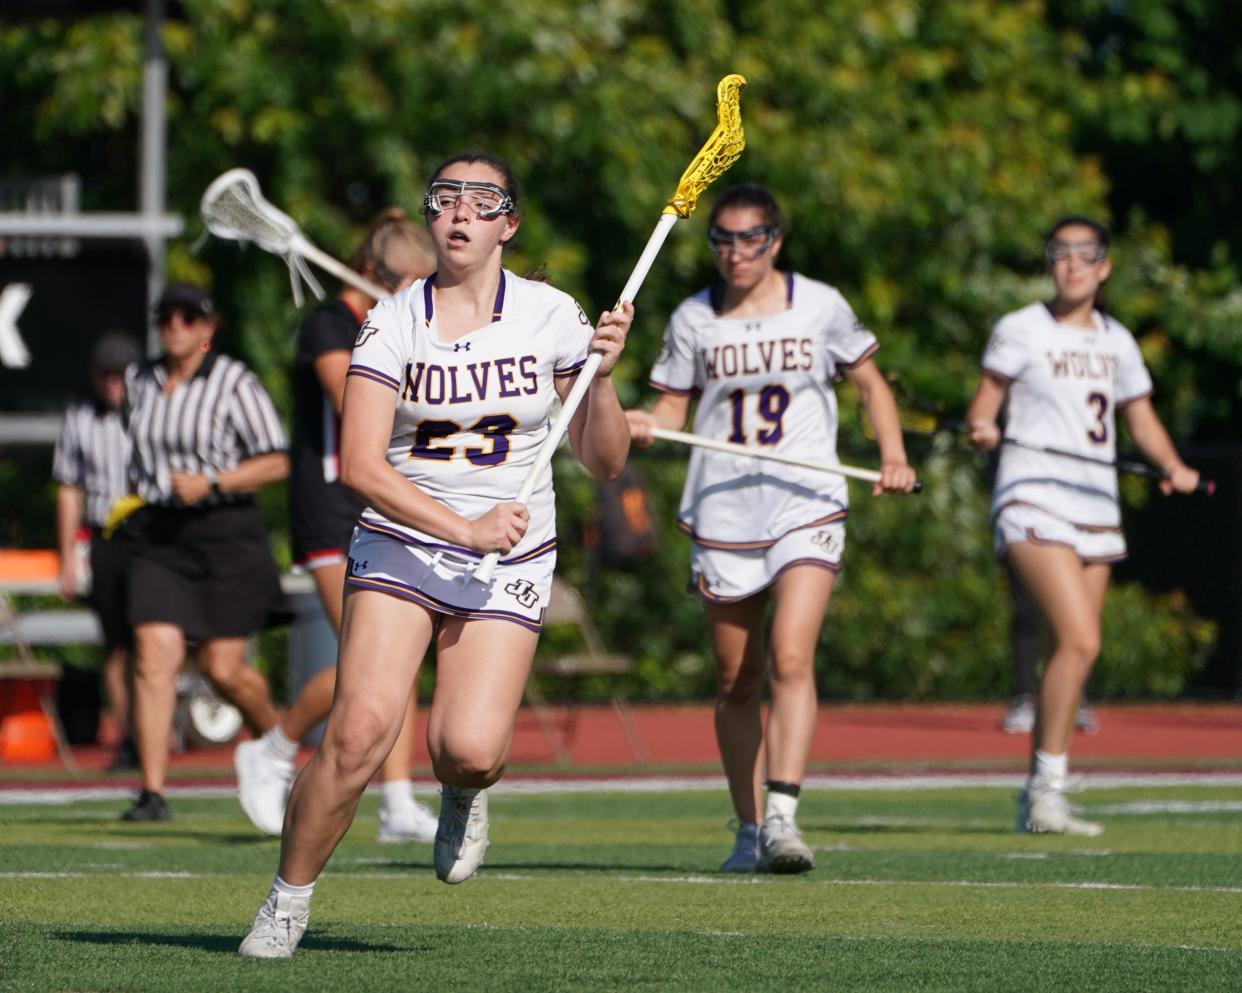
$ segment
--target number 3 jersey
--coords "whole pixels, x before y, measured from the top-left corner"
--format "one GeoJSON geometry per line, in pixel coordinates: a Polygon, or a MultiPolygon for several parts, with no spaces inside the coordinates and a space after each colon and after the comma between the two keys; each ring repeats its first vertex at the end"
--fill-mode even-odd
{"type": "MultiPolygon", "coordinates": [[[[651,373],[651,387],[665,393],[700,396],[693,425],[696,434],[813,461],[836,464],[837,404],[831,381],[871,356],[879,346],[873,334],[863,327],[842,295],[833,287],[797,274],[786,274],[786,310],[759,318],[720,316],[723,287],[711,287],[684,301],[671,316],[661,353],[651,373]]],[[[845,518],[848,501],[846,479],[828,473],[697,448],[692,451],[679,514],[679,527],[705,547],[749,549],[767,547],[789,531],[845,518]]]]}
{"type": "MultiPolygon", "coordinates": [[[[373,307],[359,332],[348,375],[368,379],[394,390],[396,409],[387,455],[389,463],[414,485],[467,519],[479,518],[496,504],[514,500],[548,432],[555,380],[576,375],[586,359],[594,329],[576,302],[563,291],[501,271],[492,322],[453,341],[442,341],[437,334],[432,275],[373,307]]],[[[551,552],[556,544],[552,473],[544,472],[529,501],[530,527],[504,562],[511,563],[551,552]]],[[[465,558],[479,558],[478,553],[386,518],[373,508],[366,508],[359,522],[360,527],[465,558]]]]}
{"type": "MultiPolygon", "coordinates": [[[[1133,335],[1117,321],[1093,311],[1094,330],[1058,323],[1044,303],[1036,303],[1004,316],[994,328],[982,362],[983,370],[1009,383],[1005,437],[1027,445],[1058,449],[1110,463],[1115,457],[1114,410],[1151,394],[1152,383],[1133,335]]],[[[1014,502],[1035,505],[1067,521],[1090,528],[1112,528],[1120,525],[1115,469],[1007,444],[1002,446],[993,495],[993,513],[1014,502]]]]}

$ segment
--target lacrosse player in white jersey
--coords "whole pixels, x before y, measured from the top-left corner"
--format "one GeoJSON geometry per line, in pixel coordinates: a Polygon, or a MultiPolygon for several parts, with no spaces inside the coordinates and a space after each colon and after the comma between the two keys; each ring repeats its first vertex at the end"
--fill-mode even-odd
{"type": "Polygon", "coordinates": [[[973,443],[988,451],[1002,445],[993,495],[993,517],[998,554],[1006,556],[1043,611],[1055,643],[1040,684],[1030,777],[1021,797],[1016,830],[1096,836],[1103,826],[1075,817],[1065,797],[1069,745],[1082,692],[1099,650],[1100,618],[1112,564],[1127,555],[1116,491],[1114,411],[1121,409],[1133,441],[1167,477],[1160,485],[1163,493],[1194,491],[1200,474],[1183,463],[1150,402],[1152,383],[1132,333],[1099,309],[1098,294],[1111,272],[1108,231],[1094,220],[1073,216],[1057,222],[1047,238],[1044,257],[1055,287],[1054,298],[1005,315],[995,326],[982,361],[983,375],[967,415],[973,443]],[[1008,394],[1008,418],[1003,438],[996,417],[1008,394]]]}
{"type": "Polygon", "coordinates": [[[573,451],[592,474],[615,479],[628,455],[629,432],[610,377],[632,320],[632,306],[605,314],[595,329],[571,298],[546,284],[520,279],[502,268],[502,252],[518,231],[517,184],[508,165],[485,153],[463,153],[449,159],[434,172],[423,206],[437,258],[437,272],[373,308],[360,330],[350,365],[343,414],[340,478],[367,504],[351,542],[335,699],[321,747],[299,776],[289,798],[278,876],[239,952],[254,957],[289,957],[306,927],[313,883],[353,819],[359,798],[399,733],[418,667],[433,638],[437,646],[437,679],[429,717],[428,745],[434,771],[443,788],[434,852],[435,873],[446,883],[461,883],[475,872],[487,846],[487,788],[501,777],[549,593],[555,557],[554,502],[551,476],[545,473],[528,506],[512,502],[549,428],[549,411],[556,396],[565,396],[592,349],[604,360],[568,430],[573,451]],[[503,556],[489,585],[471,579],[474,568],[492,550],[503,556]]]}
{"type": "MultiPolygon", "coordinates": [[[[795,813],[816,724],[815,647],[843,552],[848,499],[845,478],[696,448],[692,453],[678,521],[692,541],[692,580],[705,605],[718,671],[715,731],[739,826],[731,854],[721,867],[726,872],[802,872],[813,868],[813,854],[797,829],[795,813]],[[765,737],[760,710],[764,674],[770,671],[771,704],[765,737]],[[769,601],[774,607],[769,648],[765,646],[764,621],[769,601]],[[766,775],[767,805],[761,809],[761,780],[766,775]]],[[[695,434],[824,462],[836,462],[837,407],[832,381],[843,376],[857,388],[881,450],[882,478],[872,492],[912,491],[916,476],[907,461],[894,398],[871,359],[879,345],[836,288],[775,267],[785,234],[779,206],[765,189],[741,185],[721,194],[709,220],[709,238],[723,282],[687,298],[672,315],[650,383],[661,394],[650,411],[627,411],[633,440],[644,447],[652,442],[651,428],[683,429],[696,395],[695,434]]]]}

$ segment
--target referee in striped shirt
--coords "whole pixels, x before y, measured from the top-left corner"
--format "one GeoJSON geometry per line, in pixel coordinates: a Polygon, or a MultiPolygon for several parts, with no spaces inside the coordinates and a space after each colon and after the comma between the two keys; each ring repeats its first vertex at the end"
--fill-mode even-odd
{"type": "Polygon", "coordinates": [[[281,598],[278,570],[272,558],[261,516],[250,494],[288,476],[285,434],[275,407],[254,373],[244,363],[211,350],[217,323],[213,302],[201,288],[181,282],[167,287],[156,306],[162,356],[129,369],[126,386],[127,421],[133,450],[130,486],[146,504],[126,522],[134,550],[128,577],[129,615],[135,638],[134,728],[142,776],[142,792],[122,819],[141,821],[167,820],[170,816],[162,794],[168,763],[176,695],[175,680],[184,660],[187,640],[197,642],[197,664],[225,698],[237,706],[253,733],[262,735],[277,719],[265,679],[244,661],[247,638],[265,625],[281,598]]]}
{"type": "Polygon", "coordinates": [[[88,578],[79,565],[78,541],[89,543],[89,603],[97,614],[104,638],[105,654],[102,676],[113,733],[122,736],[112,768],[135,768],[136,760],[128,720],[128,663],[132,643],[125,598],[129,543],[124,533],[105,540],[102,530],[113,502],[128,492],[127,475],[130,447],[121,414],[125,391],[125,370],[142,357],[134,338],[119,332],[109,332],[97,341],[91,356],[91,382],[95,399],[73,404],[67,409],[53,456],[53,476],[58,485],[56,508],[58,543],[60,555],[59,592],[64,601],[78,596],[88,578]]]}

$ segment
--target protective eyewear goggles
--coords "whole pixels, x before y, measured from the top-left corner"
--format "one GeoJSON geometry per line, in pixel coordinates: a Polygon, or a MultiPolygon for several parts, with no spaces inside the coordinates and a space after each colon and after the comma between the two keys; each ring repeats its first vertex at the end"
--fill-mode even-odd
{"type": "Polygon", "coordinates": [[[463,200],[480,219],[489,220],[504,214],[514,213],[514,204],[510,195],[501,187],[494,184],[482,182],[437,180],[430,185],[424,197],[423,210],[431,216],[439,216],[444,210],[454,210],[463,200]]]}
{"type": "Polygon", "coordinates": [[[733,231],[713,225],[708,229],[708,241],[713,252],[718,256],[723,256],[731,250],[733,256],[744,261],[752,261],[762,256],[771,246],[779,233],[777,227],[770,225],[763,225],[743,231],[733,231]]]}
{"type": "Polygon", "coordinates": [[[1053,239],[1048,242],[1045,248],[1045,259],[1050,265],[1072,257],[1083,263],[1090,264],[1098,263],[1104,260],[1108,255],[1107,247],[1097,240],[1070,242],[1057,239],[1053,239]]]}

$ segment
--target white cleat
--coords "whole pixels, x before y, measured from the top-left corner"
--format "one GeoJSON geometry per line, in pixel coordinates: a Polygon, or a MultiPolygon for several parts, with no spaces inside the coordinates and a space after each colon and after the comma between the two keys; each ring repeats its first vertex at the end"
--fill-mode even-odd
{"type": "Polygon", "coordinates": [[[1036,716],[1036,705],[1030,697],[1020,697],[1013,704],[1003,717],[999,727],[1008,734],[1019,734],[1030,733],[1034,727],[1036,716]]]}
{"type": "Polygon", "coordinates": [[[759,870],[759,826],[754,823],[743,823],[737,826],[733,851],[720,867],[720,871],[726,873],[753,873],[759,870]]]}
{"type": "Polygon", "coordinates": [[[291,958],[308,925],[309,915],[309,897],[298,897],[282,893],[273,888],[257,913],[251,929],[238,948],[238,955],[256,958],[291,958]]]}
{"type": "Polygon", "coordinates": [[[488,844],[488,804],[486,790],[462,789],[444,785],[442,789],[441,809],[435,836],[433,859],[437,878],[452,885],[463,882],[474,874],[482,863],[488,844]]]}
{"type": "Polygon", "coordinates": [[[794,821],[779,815],[774,815],[765,819],[759,833],[759,863],[757,871],[784,874],[802,873],[814,869],[814,859],[812,851],[802,838],[794,821]]]}
{"type": "Polygon", "coordinates": [[[1019,811],[1016,828],[1018,833],[1051,833],[1095,837],[1103,833],[1105,827],[1098,823],[1080,819],[1074,816],[1074,809],[1066,798],[1064,785],[1058,785],[1043,777],[1035,777],[1028,784],[1019,799],[1019,811]]]}
{"type": "Polygon", "coordinates": [[[424,805],[412,801],[408,804],[392,809],[382,804],[379,813],[379,828],[377,840],[382,843],[398,843],[409,842],[430,843],[435,840],[438,823],[437,817],[424,805]]]}
{"type": "Polygon", "coordinates": [[[237,777],[239,801],[243,810],[253,825],[267,835],[279,837],[282,832],[287,794],[293,778],[293,762],[272,756],[261,739],[240,743],[234,751],[234,763],[237,777]]]}

